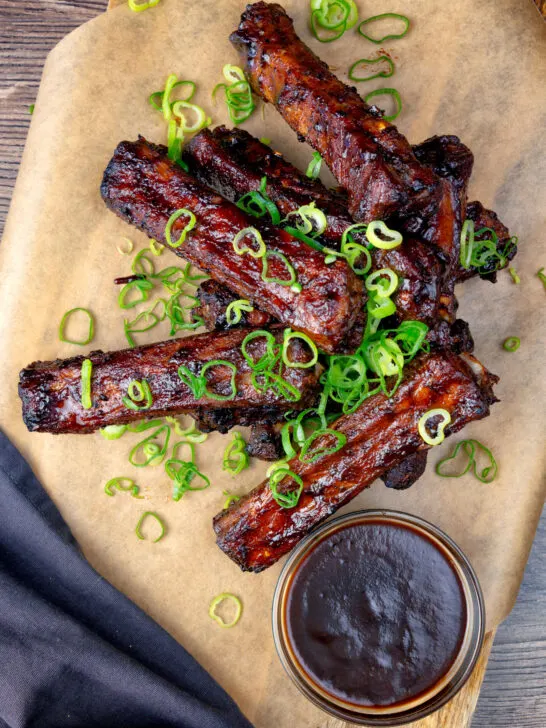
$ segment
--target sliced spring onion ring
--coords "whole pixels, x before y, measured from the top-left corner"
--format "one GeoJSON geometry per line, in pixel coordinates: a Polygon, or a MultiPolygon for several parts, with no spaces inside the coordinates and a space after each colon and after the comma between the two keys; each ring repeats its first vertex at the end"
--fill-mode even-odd
{"type": "Polygon", "coordinates": [[[418,425],[418,431],[424,442],[431,446],[439,445],[445,438],[445,429],[451,421],[451,415],[447,410],[440,408],[432,409],[424,413],[419,420],[418,425]],[[442,417],[436,428],[436,435],[432,436],[429,433],[427,429],[428,422],[435,417],[442,417]]]}
{"type": "Polygon", "coordinates": [[[105,484],[104,491],[107,495],[113,497],[115,494],[115,490],[122,491],[130,491],[133,498],[143,499],[143,496],[139,495],[140,490],[139,486],[135,484],[135,481],[127,477],[122,476],[120,477],[116,477],[111,479],[105,484]]]}
{"type": "Polygon", "coordinates": [[[91,360],[87,359],[84,359],[81,366],[81,404],[84,409],[89,409],[92,407],[91,388],[92,370],[93,366],[91,360]]]}
{"type": "Polygon", "coordinates": [[[289,217],[293,216],[297,217],[295,225],[298,230],[305,235],[311,237],[319,236],[326,230],[327,224],[327,220],[326,216],[322,210],[316,208],[314,201],[312,203],[302,206],[296,210],[289,213],[285,219],[286,222],[289,217]]]}
{"type": "Polygon", "coordinates": [[[235,203],[238,207],[254,217],[260,218],[269,213],[271,221],[275,226],[281,222],[281,215],[276,205],[269,197],[266,192],[267,177],[263,177],[261,181],[260,189],[246,193],[235,203]]]}
{"type": "MultiPolygon", "coordinates": [[[[163,101],[165,90],[152,92],[148,99],[149,103],[158,111],[163,111],[163,101]]],[[[180,80],[171,85],[170,92],[172,92],[175,88],[185,86],[190,86],[190,93],[182,99],[176,99],[179,100],[190,101],[196,90],[196,85],[194,82],[186,80],[180,80]]],[[[171,103],[169,97],[168,101],[171,103]]]]}
{"type": "Polygon", "coordinates": [[[153,255],[158,256],[160,256],[165,248],[165,246],[154,239],[150,239],[149,247],[153,255]]]}
{"type": "Polygon", "coordinates": [[[380,44],[387,40],[403,38],[406,35],[410,27],[410,20],[406,16],[396,13],[383,13],[366,19],[361,22],[358,28],[358,32],[366,39],[376,44],[380,44]],[[382,20],[387,18],[391,18],[402,21],[405,27],[401,33],[390,33],[380,38],[374,38],[363,32],[363,28],[373,22],[382,20]]]}
{"type": "Polygon", "coordinates": [[[434,470],[439,476],[447,478],[458,478],[463,476],[471,470],[477,479],[483,483],[491,483],[496,477],[498,470],[497,463],[490,449],[477,440],[473,439],[467,439],[457,443],[452,453],[438,462],[434,470]],[[465,466],[461,472],[445,472],[442,467],[447,463],[456,459],[461,449],[468,458],[465,466]],[[483,453],[490,463],[479,471],[476,459],[477,452],[483,453]]]}
{"type": "Polygon", "coordinates": [[[234,399],[237,393],[237,388],[235,379],[237,372],[237,368],[235,364],[226,360],[219,360],[208,361],[202,368],[200,375],[204,383],[204,395],[210,399],[221,401],[229,401],[234,399]],[[231,392],[227,395],[219,394],[208,390],[206,377],[205,375],[208,370],[216,366],[226,367],[231,370],[230,385],[231,392]]]}
{"type": "Polygon", "coordinates": [[[166,531],[166,527],[162,520],[157,513],[150,511],[145,511],[140,517],[135,529],[135,534],[139,540],[147,540],[145,535],[143,535],[142,531],[142,527],[144,523],[147,518],[153,518],[158,524],[160,528],[160,533],[157,538],[153,539],[152,543],[156,543],[162,539],[165,535],[166,531]]]}
{"type": "Polygon", "coordinates": [[[226,496],[226,500],[224,501],[223,508],[224,510],[228,508],[233,502],[238,502],[241,498],[241,497],[230,493],[226,490],[224,490],[222,495],[226,496]]]}
{"type": "Polygon", "coordinates": [[[226,103],[228,108],[228,113],[232,122],[236,125],[248,119],[255,109],[255,104],[253,99],[251,87],[245,76],[244,71],[239,67],[227,63],[223,68],[223,74],[227,83],[223,83],[217,84],[213,90],[212,95],[214,97],[218,89],[222,88],[224,90],[226,103]]]}
{"type": "Polygon", "coordinates": [[[167,425],[161,424],[161,420],[153,420],[152,422],[146,423],[138,423],[142,426],[140,430],[133,429],[136,431],[140,431],[154,427],[159,423],[159,427],[143,440],[135,445],[131,450],[129,454],[129,461],[133,466],[138,467],[157,466],[163,461],[167,452],[169,442],[171,434],[171,428],[167,425]],[[162,446],[155,441],[164,435],[166,437],[162,446]],[[136,459],[140,452],[145,458],[143,462],[138,462],[136,459]]]}
{"type": "Polygon", "coordinates": [[[255,227],[247,227],[237,233],[232,242],[233,248],[238,255],[243,255],[247,253],[252,257],[258,259],[262,257],[266,254],[266,247],[260,232],[255,227]],[[241,241],[248,236],[250,236],[255,240],[258,247],[257,249],[248,247],[244,242],[241,246],[241,241]]]}
{"type": "Polygon", "coordinates": [[[249,457],[246,448],[246,442],[239,432],[235,432],[233,440],[229,443],[224,452],[223,459],[223,470],[228,472],[231,476],[236,476],[249,466],[249,457]]]}
{"type": "Polygon", "coordinates": [[[353,0],[311,0],[311,19],[310,23],[312,32],[315,38],[321,42],[331,42],[342,36],[346,31],[354,26],[358,20],[358,10],[353,0]],[[319,34],[319,28],[327,31],[327,34],[319,34]]]}
{"type": "Polygon", "coordinates": [[[402,110],[402,102],[400,94],[396,89],[390,87],[386,87],[371,91],[364,96],[364,102],[367,103],[373,98],[380,96],[391,96],[395,102],[396,110],[392,115],[383,115],[384,120],[390,122],[395,120],[400,114],[402,110]]]}
{"type": "Polygon", "coordinates": [[[503,347],[506,351],[510,352],[514,352],[518,350],[521,342],[519,338],[514,336],[512,337],[508,337],[503,343],[503,347]]]}
{"type": "Polygon", "coordinates": [[[318,360],[318,350],[314,342],[306,334],[299,332],[294,332],[288,328],[283,331],[282,359],[285,365],[290,368],[297,368],[302,369],[314,367],[318,360]],[[312,356],[308,362],[301,362],[291,361],[288,356],[288,352],[290,341],[295,339],[299,339],[305,342],[311,350],[312,356]]]}
{"type": "Polygon", "coordinates": [[[366,238],[374,247],[385,250],[390,250],[399,246],[403,240],[402,235],[397,231],[391,229],[382,221],[372,221],[367,225],[366,234],[366,238]],[[377,233],[381,233],[383,237],[379,237],[377,233]]]}
{"type": "Polygon", "coordinates": [[[297,285],[297,275],[295,269],[284,254],[276,250],[267,250],[262,259],[262,269],[261,278],[266,283],[275,283],[282,286],[290,286],[295,292],[299,293],[301,290],[301,285],[297,285]],[[285,266],[288,278],[284,279],[268,275],[269,267],[270,263],[268,262],[273,258],[278,258],[285,266]]]}
{"type": "Polygon", "coordinates": [[[184,243],[187,233],[191,231],[195,227],[196,221],[195,215],[187,209],[183,208],[177,210],[170,216],[165,229],[165,237],[168,245],[173,248],[177,248],[184,243]],[[181,216],[188,216],[189,220],[188,221],[182,230],[178,240],[173,241],[171,235],[173,225],[181,216]]]}
{"type": "Polygon", "coordinates": [[[102,437],[107,440],[116,440],[120,438],[127,430],[127,425],[109,425],[99,430],[102,437]]]}
{"type": "Polygon", "coordinates": [[[134,12],[142,12],[146,10],[154,7],[159,4],[160,0],[144,0],[144,2],[140,2],[140,0],[128,0],[128,5],[130,9],[134,12]]]}
{"type": "Polygon", "coordinates": [[[313,463],[325,456],[333,454],[343,448],[347,441],[346,435],[335,430],[326,428],[320,429],[312,433],[305,441],[301,449],[299,459],[305,463],[313,463]],[[310,449],[315,441],[324,437],[334,438],[336,444],[324,445],[310,449]]]}
{"type": "Polygon", "coordinates": [[[123,236],[122,240],[125,241],[126,245],[125,249],[120,246],[122,245],[118,245],[117,248],[118,252],[122,255],[127,255],[131,254],[134,248],[134,243],[128,238],[123,236]]]}
{"type": "Polygon", "coordinates": [[[180,119],[179,128],[182,132],[193,133],[197,132],[211,124],[211,119],[201,107],[186,101],[181,100],[174,103],[172,107],[172,114],[180,119]],[[193,113],[195,116],[194,122],[190,124],[187,119],[187,112],[193,113]]]}
{"type": "Polygon", "coordinates": [[[272,368],[277,362],[279,358],[276,353],[277,345],[275,338],[271,332],[264,330],[255,330],[248,334],[243,340],[241,344],[241,353],[250,367],[255,371],[261,371],[272,368]],[[258,360],[254,360],[247,348],[249,343],[254,340],[265,337],[265,352],[258,360]]]}
{"type": "Polygon", "coordinates": [[[369,296],[370,297],[366,305],[367,307],[368,315],[373,318],[379,319],[383,319],[393,315],[396,311],[396,304],[388,297],[369,296]]]}
{"type": "Polygon", "coordinates": [[[280,467],[274,470],[269,477],[269,485],[273,498],[281,508],[289,509],[294,507],[298,504],[303,488],[303,482],[301,477],[291,471],[285,463],[285,467],[280,467]],[[297,489],[279,491],[278,485],[286,478],[291,478],[297,486],[297,489]]]}
{"type": "Polygon", "coordinates": [[[323,252],[327,250],[323,245],[315,240],[311,237],[303,233],[295,227],[288,226],[284,226],[284,230],[291,235],[296,238],[304,242],[312,248],[319,251],[323,251],[323,252]]]}
{"type": "Polygon", "coordinates": [[[155,313],[148,311],[144,311],[137,316],[133,321],[124,320],[124,332],[130,347],[137,346],[132,334],[136,333],[142,333],[155,327],[160,322],[160,318],[155,313]],[[145,321],[149,321],[149,323],[138,328],[140,320],[145,321]]]}
{"type": "Polygon", "coordinates": [[[514,283],[515,284],[520,284],[521,280],[517,272],[514,268],[510,266],[508,269],[514,283]]]}
{"type": "Polygon", "coordinates": [[[272,140],[270,138],[264,137],[260,137],[259,140],[261,143],[267,146],[269,146],[270,145],[272,140]]]}
{"type": "Polygon", "coordinates": [[[204,394],[205,384],[202,377],[200,375],[196,375],[184,365],[180,365],[178,369],[178,375],[181,380],[190,390],[194,399],[200,399],[204,394]]]}
{"type": "Polygon", "coordinates": [[[149,297],[149,292],[154,289],[153,283],[146,279],[134,280],[129,282],[122,287],[118,295],[118,304],[120,308],[125,310],[133,308],[142,303],[147,301],[149,297]],[[125,299],[135,291],[140,292],[140,298],[128,301],[125,299]]]}
{"type": "Polygon", "coordinates": [[[306,172],[306,176],[311,179],[317,179],[320,173],[322,162],[323,161],[321,156],[319,152],[314,152],[311,160],[307,168],[306,172]]]}
{"type": "Polygon", "coordinates": [[[210,604],[208,614],[213,620],[223,628],[231,628],[235,626],[241,618],[243,607],[241,600],[236,596],[230,593],[222,593],[215,597],[214,597],[210,604]],[[232,601],[235,605],[235,614],[233,618],[230,622],[226,622],[215,612],[220,603],[226,600],[232,601]]]}
{"type": "Polygon", "coordinates": [[[398,276],[392,269],[386,268],[374,271],[372,274],[368,275],[365,281],[365,288],[369,291],[377,298],[389,298],[397,289],[399,281],[398,276]]]}
{"type": "Polygon", "coordinates": [[[134,380],[128,385],[127,395],[122,398],[123,404],[128,408],[134,411],[142,411],[150,408],[153,402],[153,398],[149,384],[145,378],[140,381],[134,380]]]}
{"type": "Polygon", "coordinates": [[[92,313],[87,308],[77,307],[66,312],[63,316],[60,323],[58,333],[59,340],[63,342],[83,346],[88,344],[94,339],[94,318],[92,313]],[[65,334],[65,330],[68,320],[74,313],[79,311],[85,312],[89,319],[89,326],[87,338],[82,341],[78,341],[66,338],[65,334]]]}
{"type": "Polygon", "coordinates": [[[353,63],[349,69],[348,78],[356,82],[363,82],[372,80],[376,78],[390,78],[394,73],[395,69],[395,65],[392,59],[386,55],[381,55],[375,58],[362,58],[353,63]],[[372,75],[361,77],[355,75],[355,71],[360,64],[373,65],[381,62],[386,61],[389,67],[388,70],[381,70],[372,75]]]}
{"type": "Polygon", "coordinates": [[[254,308],[247,299],[239,299],[229,303],[226,309],[225,316],[226,320],[229,325],[236,325],[241,322],[242,313],[245,312],[249,313],[253,311],[254,308]]]}
{"type": "Polygon", "coordinates": [[[546,289],[546,274],[543,273],[545,267],[541,267],[537,272],[536,274],[543,284],[543,285],[546,289]]]}

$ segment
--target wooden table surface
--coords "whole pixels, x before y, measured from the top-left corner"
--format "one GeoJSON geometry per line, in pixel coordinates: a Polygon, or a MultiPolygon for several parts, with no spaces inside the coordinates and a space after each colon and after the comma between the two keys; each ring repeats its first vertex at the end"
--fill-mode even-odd
{"type": "MultiPolygon", "coordinates": [[[[497,631],[487,664],[487,659],[492,639],[488,636],[480,664],[467,688],[445,709],[432,720],[421,722],[420,728],[467,728],[484,670],[488,664],[472,723],[472,728],[544,728],[546,724],[546,574],[540,563],[546,554],[546,513],[541,521],[516,606],[507,620],[497,631]]],[[[36,97],[41,71],[47,52],[66,34],[86,21],[105,11],[108,0],[5,0],[0,6],[0,237],[2,233],[30,119],[28,108],[36,97]]],[[[535,0],[537,6],[545,12],[546,0],[535,0]]]]}

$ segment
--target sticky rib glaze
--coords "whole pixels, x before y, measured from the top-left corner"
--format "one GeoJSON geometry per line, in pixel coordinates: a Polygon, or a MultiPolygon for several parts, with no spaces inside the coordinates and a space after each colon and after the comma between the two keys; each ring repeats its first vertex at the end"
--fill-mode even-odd
{"type": "MultiPolygon", "coordinates": [[[[444,433],[448,435],[458,431],[468,423],[488,416],[490,404],[496,401],[491,388],[498,378],[487,373],[477,361],[467,355],[468,365],[462,358],[451,353],[439,351],[416,359],[408,370],[405,379],[391,399],[381,394],[371,397],[353,414],[342,417],[330,426],[346,435],[347,443],[340,451],[310,464],[303,464],[298,458],[290,461],[291,470],[303,479],[304,488],[297,506],[291,509],[283,509],[274,501],[267,480],[213,519],[218,546],[244,570],[258,572],[270,566],[287,553],[314,527],[348,502],[377,478],[409,456],[429,448],[418,433],[418,422],[423,414],[432,408],[445,408],[451,415],[451,423],[444,433]]],[[[290,487],[290,481],[279,486],[290,487]]]]}
{"type": "MultiPolygon", "coordinates": [[[[139,419],[184,413],[199,417],[210,411],[232,413],[231,417],[219,418],[215,429],[225,431],[235,424],[251,424],[253,411],[259,421],[277,420],[279,414],[291,409],[304,408],[314,401],[319,383],[314,368],[283,368],[282,377],[303,394],[298,402],[289,402],[270,388],[265,392],[257,390],[251,382],[251,371],[241,352],[241,343],[251,329],[237,329],[227,332],[207,333],[114,352],[95,351],[88,355],[46,362],[35,362],[20,372],[19,393],[22,401],[24,421],[30,431],[57,433],[87,433],[106,426],[124,424],[139,419]],[[187,385],[182,382],[178,374],[179,365],[183,365],[198,375],[205,363],[218,359],[229,361],[237,367],[236,382],[237,394],[233,400],[221,401],[204,396],[196,399],[187,385]],[[150,408],[136,412],[126,407],[122,402],[131,381],[147,380],[154,400],[150,408]],[[86,357],[92,361],[92,408],[84,409],[81,402],[81,365],[86,357]]],[[[232,391],[230,383],[231,369],[217,366],[209,369],[206,374],[208,390],[219,395],[229,395],[232,391]]],[[[299,340],[293,340],[290,356],[296,360],[309,361],[309,348],[299,340]]],[[[275,333],[278,342],[282,342],[283,329],[276,328],[275,333]]],[[[264,346],[257,340],[256,347],[264,346]]],[[[256,358],[261,354],[258,347],[256,358]]]]}
{"type": "MultiPolygon", "coordinates": [[[[263,261],[249,255],[237,255],[231,243],[238,232],[254,225],[254,220],[234,205],[203,185],[167,158],[166,148],[153,145],[141,138],[136,142],[123,142],[119,144],[104,174],[100,192],[108,207],[121,217],[160,242],[166,243],[165,228],[170,217],[177,209],[186,208],[196,216],[196,223],[183,244],[172,250],[208,273],[243,298],[254,302],[281,322],[307,334],[326,352],[336,352],[352,327],[363,306],[362,283],[345,262],[340,260],[330,265],[325,265],[324,256],[279,229],[262,227],[261,231],[266,249],[284,254],[294,269],[302,289],[299,293],[290,287],[263,281],[262,276],[263,261]]],[[[270,275],[281,278],[287,277],[284,267],[278,258],[270,258],[270,275]]],[[[172,230],[173,241],[178,238],[187,221],[184,215],[174,223],[172,230]]]]}

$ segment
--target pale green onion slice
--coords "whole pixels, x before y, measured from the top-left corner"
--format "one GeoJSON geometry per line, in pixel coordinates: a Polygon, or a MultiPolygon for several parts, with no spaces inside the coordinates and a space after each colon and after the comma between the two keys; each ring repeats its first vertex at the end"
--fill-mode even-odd
{"type": "Polygon", "coordinates": [[[187,233],[191,231],[195,227],[196,221],[195,215],[189,210],[185,208],[177,209],[170,217],[165,228],[165,237],[168,244],[171,248],[176,248],[183,244],[185,241],[187,233]],[[189,220],[182,230],[178,240],[173,241],[171,236],[173,224],[184,215],[189,217],[189,220]]]}
{"type": "Polygon", "coordinates": [[[445,438],[444,430],[451,423],[451,415],[447,410],[440,408],[432,409],[424,413],[419,420],[418,425],[418,431],[424,442],[431,446],[439,445],[445,438]],[[436,428],[436,433],[433,437],[428,431],[427,426],[430,420],[437,417],[442,417],[436,428]]]}
{"type": "Polygon", "coordinates": [[[385,268],[375,271],[366,278],[365,283],[366,289],[373,293],[376,298],[388,298],[396,291],[399,280],[397,274],[391,269],[385,268]]]}
{"type": "Polygon", "coordinates": [[[208,614],[213,620],[223,628],[231,628],[235,626],[241,618],[243,607],[241,600],[236,596],[230,593],[221,593],[211,601],[208,614]],[[235,614],[232,620],[228,622],[224,621],[216,612],[218,605],[225,600],[232,601],[235,605],[235,614]]]}
{"type": "Polygon", "coordinates": [[[372,221],[367,225],[366,234],[366,238],[374,247],[385,250],[393,249],[397,247],[401,244],[403,239],[401,234],[397,231],[392,230],[382,221],[372,221]],[[383,237],[379,237],[377,233],[381,233],[383,237]]]}
{"type": "Polygon", "coordinates": [[[134,380],[128,385],[127,395],[122,398],[123,404],[128,408],[135,411],[139,411],[149,409],[153,402],[152,394],[149,384],[146,379],[140,380],[142,381],[134,380]]]}
{"type": "Polygon", "coordinates": [[[127,429],[127,425],[110,425],[100,429],[100,433],[103,438],[107,440],[117,440],[125,433],[127,429]]]}
{"type": "Polygon", "coordinates": [[[266,252],[266,246],[260,233],[255,227],[247,227],[237,233],[232,242],[234,250],[238,255],[243,255],[247,253],[252,257],[258,259],[264,256],[266,252]],[[241,242],[248,236],[254,239],[258,247],[257,249],[249,247],[249,246],[241,242]]]}
{"type": "Polygon", "coordinates": [[[317,179],[320,173],[322,162],[323,161],[321,156],[319,152],[314,152],[311,160],[307,168],[306,172],[306,176],[311,179],[317,179]]]}
{"type": "Polygon", "coordinates": [[[160,0],[146,0],[143,2],[139,2],[139,0],[128,0],[128,5],[130,9],[134,12],[142,12],[146,10],[154,7],[159,4],[160,0]]]}
{"type": "Polygon", "coordinates": [[[227,307],[225,315],[227,323],[231,325],[237,325],[241,321],[242,313],[245,312],[250,312],[255,310],[248,300],[244,299],[239,299],[231,302],[227,307]]]}
{"type": "Polygon", "coordinates": [[[91,389],[92,367],[92,362],[88,359],[84,359],[81,366],[81,403],[84,409],[90,409],[92,406],[91,389]]]}
{"type": "Polygon", "coordinates": [[[180,128],[182,132],[194,133],[202,129],[211,124],[211,119],[206,113],[202,107],[185,101],[177,101],[173,104],[172,111],[173,115],[178,117],[180,120],[180,128]],[[193,123],[189,124],[186,115],[188,111],[196,115],[193,123]]]}
{"type": "Polygon", "coordinates": [[[299,332],[292,332],[291,329],[285,329],[283,335],[282,358],[285,365],[290,368],[297,368],[302,369],[314,367],[318,360],[318,350],[314,342],[306,334],[299,332]],[[299,339],[305,342],[311,350],[312,356],[308,362],[299,362],[290,360],[288,356],[288,352],[290,341],[294,340],[299,339]]]}
{"type": "Polygon", "coordinates": [[[312,237],[321,235],[326,230],[327,224],[327,218],[323,211],[315,207],[315,201],[309,204],[302,206],[296,210],[289,213],[285,219],[286,222],[290,216],[295,216],[300,219],[295,221],[295,228],[304,234],[312,237]]]}

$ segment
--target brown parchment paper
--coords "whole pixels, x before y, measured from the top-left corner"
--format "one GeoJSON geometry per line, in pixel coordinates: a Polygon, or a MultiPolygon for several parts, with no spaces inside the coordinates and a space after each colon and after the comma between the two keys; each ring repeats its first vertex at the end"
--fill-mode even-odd
{"type": "MultiPolygon", "coordinates": [[[[297,693],[277,661],[271,635],[269,605],[281,564],[260,575],[243,574],[215,547],[210,518],[221,508],[223,488],[242,493],[262,479],[266,465],[257,462],[234,481],[221,470],[222,452],[231,436],[212,435],[198,450],[197,462],[212,480],[211,488],[174,503],[162,468],[135,469],[127,463],[127,452],[139,435],[107,443],[99,436],[55,436],[28,433],[22,423],[17,388],[18,371],[33,360],[75,355],[81,348],[58,342],[57,327],[63,312],[78,305],[92,309],[98,322],[92,348],[124,348],[123,313],[117,307],[113,277],[129,273],[129,261],[115,250],[126,234],[141,248],[147,240],[107,211],[99,195],[100,178],[117,142],[142,134],[155,142],[166,139],[163,118],[146,103],[148,94],[162,87],[169,72],[199,82],[196,101],[210,110],[214,123],[229,123],[223,102],[213,108],[209,94],[225,63],[238,61],[228,39],[245,4],[240,0],[163,0],[155,9],[137,15],[122,6],[74,31],[53,50],[47,61],[0,254],[0,425],[25,455],[64,515],[92,565],[177,638],[221,682],[257,726],[326,726],[327,718],[297,693]],[[221,630],[206,616],[210,599],[224,590],[239,594],[244,603],[244,617],[234,630],[221,630]],[[134,526],[143,509],[156,510],[168,525],[168,537],[156,544],[135,539],[134,526]],[[115,475],[130,475],[142,486],[146,501],[133,500],[127,494],[105,497],[103,484],[115,475]]],[[[409,14],[414,25],[405,39],[384,44],[397,63],[393,84],[401,91],[405,106],[398,126],[415,143],[435,133],[458,133],[476,157],[470,195],[495,209],[522,241],[515,264],[523,281],[516,287],[505,271],[495,286],[477,279],[459,287],[460,315],[471,322],[478,357],[501,378],[491,418],[466,428],[464,437],[476,437],[491,446],[501,466],[498,480],[486,486],[469,477],[447,481],[434,475],[433,466],[461,436],[431,452],[428,473],[407,492],[390,492],[379,481],[350,504],[350,508],[389,507],[416,513],[440,526],[460,544],[476,567],[485,593],[489,629],[506,616],[515,598],[544,498],[544,289],[534,272],[546,262],[544,246],[544,80],[546,73],[543,24],[528,0],[396,0],[361,3],[361,17],[393,10],[409,14]],[[521,336],[520,351],[506,354],[500,345],[509,334],[521,336]]],[[[285,1],[300,34],[344,78],[351,61],[376,53],[377,47],[352,33],[332,45],[313,41],[306,27],[307,2],[285,1]]],[[[270,106],[244,124],[254,135],[271,137],[276,147],[300,167],[306,167],[311,154],[270,106]]],[[[167,250],[158,262],[161,268],[176,261],[167,250]]],[[[139,336],[142,343],[163,338],[168,332],[139,336]]],[[[380,86],[380,79],[361,86],[363,93],[380,86]]]]}

